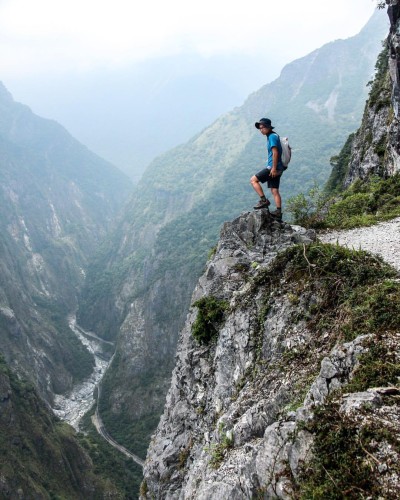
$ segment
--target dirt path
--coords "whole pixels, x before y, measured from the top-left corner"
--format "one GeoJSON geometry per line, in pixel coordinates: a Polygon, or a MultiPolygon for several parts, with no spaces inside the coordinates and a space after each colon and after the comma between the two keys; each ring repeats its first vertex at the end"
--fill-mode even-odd
{"type": "Polygon", "coordinates": [[[383,222],[373,226],[352,229],[350,230],[332,231],[318,234],[319,240],[325,243],[337,243],[342,246],[357,250],[362,249],[380,255],[385,261],[393,266],[400,271],[400,217],[387,222],[383,222]]]}

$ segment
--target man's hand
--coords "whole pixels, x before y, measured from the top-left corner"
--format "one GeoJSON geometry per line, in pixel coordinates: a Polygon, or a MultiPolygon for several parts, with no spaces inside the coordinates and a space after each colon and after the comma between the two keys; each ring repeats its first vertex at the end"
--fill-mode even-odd
{"type": "Polygon", "coordinates": [[[270,176],[273,177],[275,177],[279,175],[279,174],[276,168],[274,167],[272,167],[270,172],[270,176]]]}

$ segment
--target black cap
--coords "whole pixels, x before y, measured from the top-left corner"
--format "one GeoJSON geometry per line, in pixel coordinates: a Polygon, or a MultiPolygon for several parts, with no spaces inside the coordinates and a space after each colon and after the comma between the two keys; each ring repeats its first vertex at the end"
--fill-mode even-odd
{"type": "Polygon", "coordinates": [[[266,118],[262,118],[257,122],[255,123],[255,127],[258,129],[260,129],[260,125],[262,125],[268,128],[274,129],[273,128],[275,127],[273,127],[270,119],[266,118]]]}

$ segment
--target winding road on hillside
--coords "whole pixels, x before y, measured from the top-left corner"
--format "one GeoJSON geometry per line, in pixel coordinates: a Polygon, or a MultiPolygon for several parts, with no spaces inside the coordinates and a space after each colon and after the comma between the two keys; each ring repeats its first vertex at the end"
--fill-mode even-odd
{"type": "Polygon", "coordinates": [[[332,231],[318,234],[318,239],[324,243],[338,244],[355,250],[362,249],[381,256],[385,261],[400,271],[400,216],[387,222],[382,222],[372,226],[357,228],[348,230],[332,231]]]}
{"type": "Polygon", "coordinates": [[[115,441],[109,434],[104,426],[99,412],[98,403],[100,398],[101,387],[99,383],[98,388],[98,394],[97,399],[96,410],[95,415],[92,416],[92,421],[98,433],[112,446],[130,458],[140,466],[143,467],[144,465],[144,460],[132,453],[124,447],[115,441]]]}
{"type": "Polygon", "coordinates": [[[54,413],[74,427],[79,431],[79,423],[84,414],[92,407],[94,400],[94,389],[97,388],[98,392],[96,403],[96,412],[92,417],[92,421],[98,433],[112,446],[135,462],[143,468],[144,462],[141,458],[134,454],[118,443],[109,435],[102,421],[99,411],[99,404],[101,389],[101,381],[108,367],[112,363],[113,356],[109,359],[103,355],[101,346],[105,344],[114,346],[113,342],[105,340],[99,337],[94,333],[85,330],[77,324],[75,315],[68,316],[68,322],[71,329],[82,343],[93,354],[95,361],[95,368],[91,376],[79,384],[67,395],[59,395],[55,397],[55,403],[53,409],[54,413]]]}

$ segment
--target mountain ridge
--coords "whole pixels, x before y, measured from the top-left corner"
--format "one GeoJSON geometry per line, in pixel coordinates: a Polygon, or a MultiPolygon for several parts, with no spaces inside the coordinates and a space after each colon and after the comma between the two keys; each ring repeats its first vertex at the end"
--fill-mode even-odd
{"type": "Polygon", "coordinates": [[[130,190],[127,178],[114,167],[100,159],[68,134],[66,130],[55,122],[38,117],[26,106],[15,102],[4,86],[0,84],[0,229],[1,272],[0,299],[1,311],[9,311],[1,317],[3,334],[0,341],[0,348],[9,364],[35,384],[42,396],[51,401],[54,392],[63,392],[81,377],[88,375],[93,366],[93,359],[68,328],[67,315],[77,307],[78,290],[82,285],[89,260],[130,190]]]}
{"type": "MultiPolygon", "coordinates": [[[[117,354],[105,377],[102,408],[103,421],[113,437],[140,454],[146,450],[144,444],[136,451],[134,436],[143,432],[141,423],[148,418],[153,422],[154,409],[163,407],[163,391],[167,387],[178,333],[184,323],[192,291],[207,259],[207,255],[216,242],[220,225],[253,204],[255,197],[248,182],[253,169],[258,170],[257,163],[264,155],[264,146],[254,127],[254,122],[264,113],[272,117],[277,131],[288,135],[294,148],[293,160],[282,181],[284,201],[291,193],[306,189],[315,180],[325,180],[328,175],[329,158],[336,153],[347,137],[359,124],[367,91],[365,84],[370,77],[380,46],[379,32],[386,32],[386,23],[379,16],[373,18],[360,36],[339,43],[338,54],[333,43],[290,65],[282,73],[289,86],[278,79],[249,96],[244,105],[222,116],[188,142],[161,156],[153,162],[135,192],[134,198],[118,228],[89,271],[77,320],[84,327],[108,338],[117,337],[117,354]],[[333,124],[324,105],[340,83],[341,93],[337,99],[333,124]],[[142,378],[146,386],[124,387],[133,376],[142,378]],[[296,95],[292,72],[302,78],[302,92],[296,95]],[[151,404],[152,415],[146,411],[145,392],[154,394],[151,404]],[[321,106],[321,112],[306,106],[312,96],[321,106]],[[301,126],[306,116],[312,120],[313,129],[301,126]],[[339,79],[338,67],[349,68],[339,79]],[[354,87],[347,100],[345,90],[354,87]],[[361,55],[356,66],[353,54],[361,55]],[[308,144],[308,152],[305,156],[303,144],[308,144]],[[140,407],[132,401],[143,401],[140,407]]],[[[150,426],[146,438],[150,438],[150,426]]]]}

